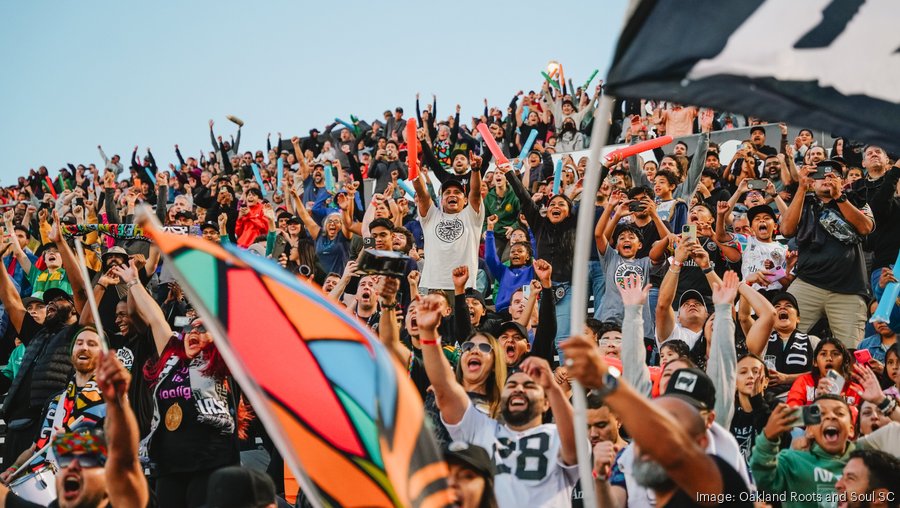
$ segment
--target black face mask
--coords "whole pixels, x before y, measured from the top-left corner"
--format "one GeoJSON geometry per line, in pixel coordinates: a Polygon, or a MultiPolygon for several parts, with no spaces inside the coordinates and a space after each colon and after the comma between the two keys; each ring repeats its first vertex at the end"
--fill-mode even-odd
{"type": "Polygon", "coordinates": [[[564,123],[562,127],[562,131],[565,132],[575,132],[575,128],[574,124],[568,123],[564,123]]]}

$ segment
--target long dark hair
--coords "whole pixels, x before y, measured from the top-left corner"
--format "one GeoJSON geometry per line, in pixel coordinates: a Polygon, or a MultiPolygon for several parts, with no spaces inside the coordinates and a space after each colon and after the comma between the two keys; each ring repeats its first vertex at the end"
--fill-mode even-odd
{"type": "Polygon", "coordinates": [[[820,340],[813,352],[813,360],[811,368],[811,373],[814,381],[817,383],[820,377],[819,370],[817,363],[817,357],[824,346],[830,344],[834,346],[842,356],[842,360],[839,372],[849,383],[853,361],[853,357],[843,343],[835,337],[828,337],[820,340]]]}
{"type": "Polygon", "coordinates": [[[900,342],[895,342],[892,346],[887,349],[885,356],[885,368],[883,371],[882,387],[889,387],[893,386],[900,385],[900,383],[895,384],[895,382],[889,378],[888,371],[886,367],[888,362],[888,358],[893,354],[900,362],[900,342]]]}

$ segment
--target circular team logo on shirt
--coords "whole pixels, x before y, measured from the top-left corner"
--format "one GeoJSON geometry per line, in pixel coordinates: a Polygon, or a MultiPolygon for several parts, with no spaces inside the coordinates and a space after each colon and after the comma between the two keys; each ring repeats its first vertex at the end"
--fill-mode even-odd
{"type": "Polygon", "coordinates": [[[457,217],[450,219],[441,219],[437,224],[435,228],[435,233],[438,239],[446,243],[451,243],[459,239],[463,235],[464,229],[464,223],[457,217]]]}
{"type": "Polygon", "coordinates": [[[132,351],[126,347],[117,349],[116,354],[117,358],[129,372],[131,371],[133,366],[134,360],[134,355],[132,351]]]}
{"type": "Polygon", "coordinates": [[[623,262],[617,266],[614,275],[614,279],[617,285],[624,288],[624,279],[629,276],[636,275],[642,288],[644,284],[644,269],[639,265],[626,262],[623,262]]]}

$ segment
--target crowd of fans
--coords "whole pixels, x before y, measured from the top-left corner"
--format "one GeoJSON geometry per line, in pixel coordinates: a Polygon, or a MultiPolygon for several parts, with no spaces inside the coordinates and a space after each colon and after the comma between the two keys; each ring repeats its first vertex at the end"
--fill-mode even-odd
{"type": "Polygon", "coordinates": [[[160,168],[149,148],[142,158],[136,146],[128,163],[98,147],[101,163],[71,164],[54,175],[42,166],[3,191],[2,345],[5,436],[0,492],[2,506],[33,506],[15,486],[41,472],[55,471],[56,506],[275,506],[284,504],[283,462],[231,376],[210,334],[134,217],[145,203],[170,230],[252,250],[322,288],[368,326],[407,369],[423,400],[431,429],[445,452],[457,507],[583,506],[583,489],[577,483],[577,448],[591,446],[598,506],[896,506],[900,476],[900,350],[896,340],[900,313],[891,303],[870,322],[882,293],[896,298],[893,262],[900,248],[900,167],[883,148],[840,138],[826,149],[807,130],[769,142],[762,120],[674,104],[619,100],[611,119],[593,117],[603,89],[562,91],[545,83],[539,91],[516,94],[505,109],[488,106],[466,126],[458,104],[450,117],[439,117],[436,102],[416,109],[421,157],[419,175],[409,180],[405,114],[401,107],[370,123],[355,118],[242,153],[240,119],[235,137],[226,140],[209,121],[212,150],[196,159],[174,147],[178,163],[160,168]],[[588,158],[565,155],[588,147],[593,121],[611,121],[610,142],[635,142],[664,134],[698,137],[693,154],[683,140],[644,159],[634,157],[602,168],[602,185],[594,197],[581,195],[588,158]],[[596,225],[587,281],[572,281],[577,208],[584,198],[596,201],[596,225]],[[583,330],[570,330],[572,283],[588,284],[592,316],[583,330]],[[575,439],[571,381],[588,387],[588,443],[575,439]],[[751,126],[735,155],[724,161],[708,132],[751,126]],[[475,127],[484,122],[510,163],[497,163],[475,127]],[[90,281],[82,277],[74,243],[83,245],[90,281]],[[537,140],[521,161],[518,154],[533,130],[537,140]],[[99,324],[88,306],[89,291],[98,305],[99,324]],[[106,330],[108,354],[97,325],[106,330]]]}

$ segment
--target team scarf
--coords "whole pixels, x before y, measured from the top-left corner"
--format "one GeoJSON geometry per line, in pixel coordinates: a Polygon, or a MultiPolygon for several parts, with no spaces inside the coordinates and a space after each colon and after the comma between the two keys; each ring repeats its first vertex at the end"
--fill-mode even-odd
{"type": "MultiPolygon", "coordinates": [[[[116,240],[143,240],[150,241],[150,239],[144,235],[143,228],[136,224],[119,224],[111,223],[109,224],[93,224],[63,225],[63,235],[67,237],[80,236],[87,235],[94,232],[106,235],[116,240]]],[[[163,229],[168,232],[175,234],[200,236],[200,229],[198,226],[165,226],[163,229]]]]}
{"type": "Polygon", "coordinates": [[[50,404],[40,433],[36,443],[38,450],[47,444],[52,436],[54,427],[63,427],[60,433],[73,432],[72,425],[80,418],[84,418],[79,424],[79,428],[102,425],[106,415],[106,406],[99,388],[93,375],[83,387],[77,388],[74,377],[70,379],[65,390],[57,395],[50,404]]]}

